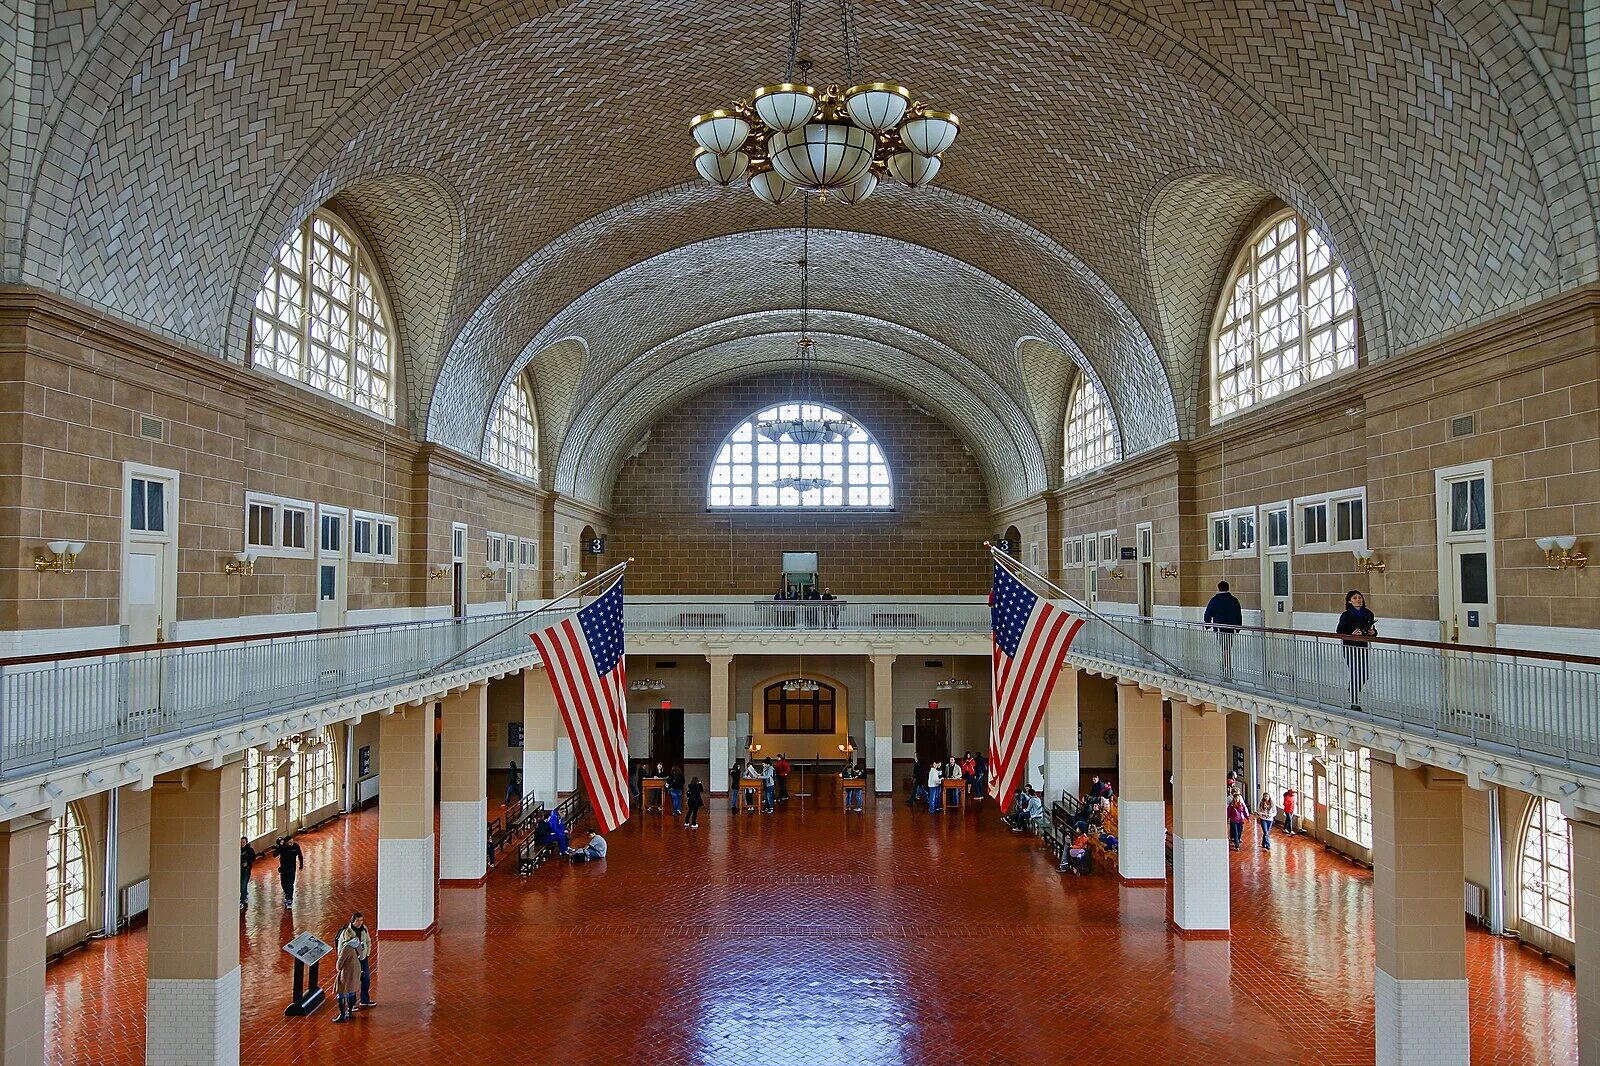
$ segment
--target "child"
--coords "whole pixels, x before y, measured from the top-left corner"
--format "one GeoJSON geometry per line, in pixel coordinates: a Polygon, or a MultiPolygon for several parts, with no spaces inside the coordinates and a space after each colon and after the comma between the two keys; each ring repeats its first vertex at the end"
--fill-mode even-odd
{"type": "Polygon", "coordinates": [[[346,1021],[353,1017],[360,981],[360,968],[359,951],[356,942],[352,939],[346,941],[338,956],[334,989],[338,1012],[333,1021],[337,1023],[346,1021]]]}

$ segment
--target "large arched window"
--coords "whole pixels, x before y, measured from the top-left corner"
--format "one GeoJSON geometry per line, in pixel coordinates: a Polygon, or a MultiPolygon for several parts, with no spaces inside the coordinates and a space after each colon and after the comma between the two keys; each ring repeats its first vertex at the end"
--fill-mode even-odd
{"type": "Polygon", "coordinates": [[[1535,798],[1530,805],[1529,818],[1525,829],[1521,854],[1520,917],[1565,938],[1572,938],[1571,907],[1571,881],[1572,857],[1569,827],[1558,803],[1548,799],[1535,798]]]}
{"type": "Polygon", "coordinates": [[[486,439],[486,457],[489,462],[521,477],[536,481],[538,474],[537,433],[530,393],[525,376],[520,376],[506,392],[490,418],[486,439]]]}
{"type": "Polygon", "coordinates": [[[64,815],[51,823],[47,853],[47,935],[84,920],[87,914],[87,874],[85,836],[76,805],[69,804],[64,815]]]}
{"type": "Polygon", "coordinates": [[[1102,391],[1085,375],[1079,373],[1069,401],[1064,430],[1064,478],[1069,481],[1106,465],[1116,459],[1116,430],[1102,391]]]}
{"type": "Polygon", "coordinates": [[[814,688],[796,687],[787,681],[768,685],[764,692],[764,732],[771,734],[831,734],[837,731],[836,712],[836,690],[831,686],[816,681],[814,688]]]}
{"type": "Polygon", "coordinates": [[[277,253],[256,297],[251,336],[251,362],[392,422],[394,417],[393,378],[395,351],[392,320],[374,262],[355,232],[330,211],[315,211],[277,253]]]}
{"type": "Polygon", "coordinates": [[[1211,351],[1211,418],[1216,421],[1358,363],[1358,327],[1354,293],[1349,277],[1322,236],[1295,212],[1287,211],[1272,217],[1250,237],[1227,283],[1214,327],[1211,351]]]}
{"type": "Polygon", "coordinates": [[[892,480],[887,462],[872,434],[847,415],[815,404],[785,403],[758,411],[727,435],[712,464],[706,497],[710,508],[847,508],[888,509],[893,507],[892,480]],[[767,440],[757,433],[757,422],[794,418],[853,421],[855,428],[845,440],[832,443],[800,444],[767,440]],[[793,482],[808,479],[828,484],[806,488],[794,486],[793,482]]]}

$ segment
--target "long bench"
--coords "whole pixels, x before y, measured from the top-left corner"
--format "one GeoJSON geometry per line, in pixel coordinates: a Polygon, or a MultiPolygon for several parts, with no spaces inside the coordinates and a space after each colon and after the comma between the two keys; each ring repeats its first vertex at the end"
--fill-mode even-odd
{"type": "MultiPolygon", "coordinates": [[[[531,832],[519,850],[518,872],[522,875],[530,875],[558,853],[555,844],[538,845],[536,836],[531,832]]],[[[557,805],[556,812],[567,829],[569,836],[579,829],[592,812],[586,795],[579,791],[557,805]]]]}
{"type": "Polygon", "coordinates": [[[502,810],[501,814],[487,823],[487,862],[490,869],[495,866],[499,858],[509,853],[518,852],[531,836],[536,825],[545,815],[545,809],[542,803],[518,797],[511,805],[502,810]]]}

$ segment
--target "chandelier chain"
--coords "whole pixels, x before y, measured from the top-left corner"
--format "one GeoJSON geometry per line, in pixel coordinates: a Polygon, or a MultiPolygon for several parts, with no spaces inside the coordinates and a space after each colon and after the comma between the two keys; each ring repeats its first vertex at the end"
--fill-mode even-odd
{"type": "Polygon", "coordinates": [[[840,0],[839,5],[842,36],[845,86],[854,85],[854,62],[859,46],[855,31],[848,0],[840,0]]]}
{"type": "Polygon", "coordinates": [[[791,0],[790,7],[790,27],[786,82],[790,83],[794,81],[798,56],[798,43],[801,24],[801,0],[791,0]]]}

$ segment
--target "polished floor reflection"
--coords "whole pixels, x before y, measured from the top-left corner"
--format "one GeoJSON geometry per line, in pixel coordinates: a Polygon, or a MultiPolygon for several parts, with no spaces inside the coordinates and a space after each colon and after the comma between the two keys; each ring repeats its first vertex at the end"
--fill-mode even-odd
{"type": "MultiPolygon", "coordinates": [[[[326,1007],[310,1019],[284,1018],[292,965],[278,948],[300,929],[331,936],[353,907],[375,913],[375,811],[344,819],[306,838],[307,866],[291,920],[263,864],[244,920],[244,1062],[794,1064],[998,1064],[1056,1062],[1368,1063],[1372,1061],[1372,891],[1366,871],[1300,840],[1234,855],[1232,943],[1178,941],[1165,929],[1166,890],[1121,887],[1103,871],[1090,878],[1061,877],[1038,843],[1005,830],[993,812],[933,815],[885,800],[870,801],[866,815],[844,815],[825,787],[819,797],[783,804],[775,817],[733,816],[713,802],[696,833],[660,816],[640,816],[614,837],[608,861],[587,866],[556,865],[526,880],[498,873],[483,887],[440,890],[438,935],[428,942],[380,945],[374,1009],[339,1027],[326,1007]]],[[[1469,933],[1474,1063],[1576,1062],[1575,989],[1568,971],[1510,943],[1469,933]]],[[[74,954],[48,970],[49,1062],[133,1065],[143,1060],[144,935],[136,932],[74,954]]]]}

